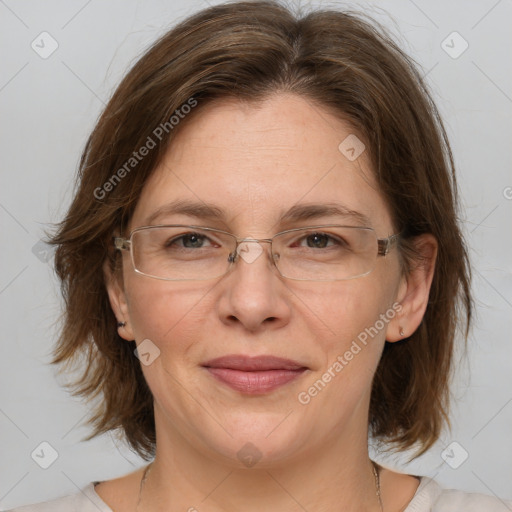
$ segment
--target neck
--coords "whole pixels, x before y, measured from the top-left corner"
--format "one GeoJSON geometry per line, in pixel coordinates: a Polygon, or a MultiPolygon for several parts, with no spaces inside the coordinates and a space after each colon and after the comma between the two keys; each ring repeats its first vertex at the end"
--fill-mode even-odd
{"type": "Polygon", "coordinates": [[[238,461],[215,460],[201,452],[170,429],[160,432],[157,427],[157,453],[141,489],[138,512],[150,512],[163,509],[170,511],[197,511],[207,509],[212,512],[243,510],[247,512],[266,510],[277,510],[288,512],[300,510],[331,511],[335,510],[352,511],[380,512],[373,466],[368,456],[366,433],[350,437],[336,436],[289,460],[277,462],[261,460],[251,468],[240,468],[238,461]]]}

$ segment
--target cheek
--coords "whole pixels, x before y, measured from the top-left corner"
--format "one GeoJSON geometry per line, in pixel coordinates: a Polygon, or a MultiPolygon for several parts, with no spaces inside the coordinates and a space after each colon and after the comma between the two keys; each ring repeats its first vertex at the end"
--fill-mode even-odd
{"type": "Polygon", "coordinates": [[[202,319],[208,306],[208,295],[209,289],[204,283],[196,284],[161,281],[142,276],[135,275],[126,283],[127,296],[130,319],[136,340],[150,339],[162,350],[167,350],[171,342],[173,349],[177,350],[188,345],[193,341],[195,332],[200,328],[202,319]]]}
{"type": "Polygon", "coordinates": [[[321,417],[326,428],[334,428],[347,415],[352,414],[363,396],[368,397],[374,372],[378,363],[385,338],[386,330],[391,315],[385,316],[392,301],[388,285],[376,276],[336,283],[310,295],[311,303],[315,303],[319,313],[317,323],[326,325],[326,335],[319,337],[315,340],[316,349],[321,351],[323,363],[317,367],[305,384],[298,398],[300,404],[307,405],[307,411],[314,417],[321,417]]]}
{"type": "Polygon", "coordinates": [[[385,336],[385,328],[379,320],[381,314],[386,312],[392,301],[392,294],[388,293],[386,284],[378,279],[372,279],[368,276],[352,281],[340,282],[326,285],[316,290],[301,294],[305,305],[316,314],[316,325],[326,335],[321,337],[325,354],[329,359],[345,352],[350,346],[353,340],[364,338],[364,334],[371,330],[373,338],[380,339],[385,336]],[[379,332],[377,336],[372,328],[377,323],[379,332]]]}

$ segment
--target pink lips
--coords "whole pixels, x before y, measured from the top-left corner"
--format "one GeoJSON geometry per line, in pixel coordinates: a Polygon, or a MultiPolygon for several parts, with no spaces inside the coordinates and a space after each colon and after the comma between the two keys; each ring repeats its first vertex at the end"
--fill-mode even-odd
{"type": "Polygon", "coordinates": [[[202,365],[216,378],[238,391],[248,394],[264,394],[292,381],[302,374],[307,368],[292,360],[269,356],[252,357],[240,355],[230,355],[210,360],[202,365]]]}

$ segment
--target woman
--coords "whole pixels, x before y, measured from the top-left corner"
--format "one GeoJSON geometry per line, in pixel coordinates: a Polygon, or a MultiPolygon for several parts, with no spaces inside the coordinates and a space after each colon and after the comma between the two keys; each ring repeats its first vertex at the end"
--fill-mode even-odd
{"type": "Polygon", "coordinates": [[[184,21],[158,41],[136,64],[118,88],[89,139],[81,161],[80,184],[68,213],[52,240],[57,245],[56,264],[66,300],[66,320],[53,362],[70,363],[82,354],[88,361],[74,391],[103,398],[92,418],[93,435],[121,428],[129,444],[150,464],[119,479],[93,483],[76,495],[16,510],[30,512],[75,510],[88,511],[362,510],[371,512],[503,510],[505,502],[488,496],[445,490],[431,478],[399,473],[379,465],[368,457],[368,434],[399,451],[415,447],[417,457],[434,444],[448,418],[448,387],[455,330],[459,324],[469,330],[471,307],[468,260],[457,222],[456,186],[450,147],[436,109],[413,63],[382,32],[355,15],[330,11],[313,13],[300,20],[274,2],[240,2],[209,8],[184,21]]]}

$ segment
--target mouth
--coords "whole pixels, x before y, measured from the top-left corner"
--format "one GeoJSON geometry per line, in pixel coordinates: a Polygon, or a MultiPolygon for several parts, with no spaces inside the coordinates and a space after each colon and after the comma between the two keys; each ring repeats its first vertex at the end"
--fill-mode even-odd
{"type": "Polygon", "coordinates": [[[295,361],[271,356],[264,356],[252,357],[241,355],[230,355],[211,360],[201,365],[217,380],[242,393],[249,394],[263,394],[272,391],[293,381],[303,374],[308,368],[295,361]]]}

